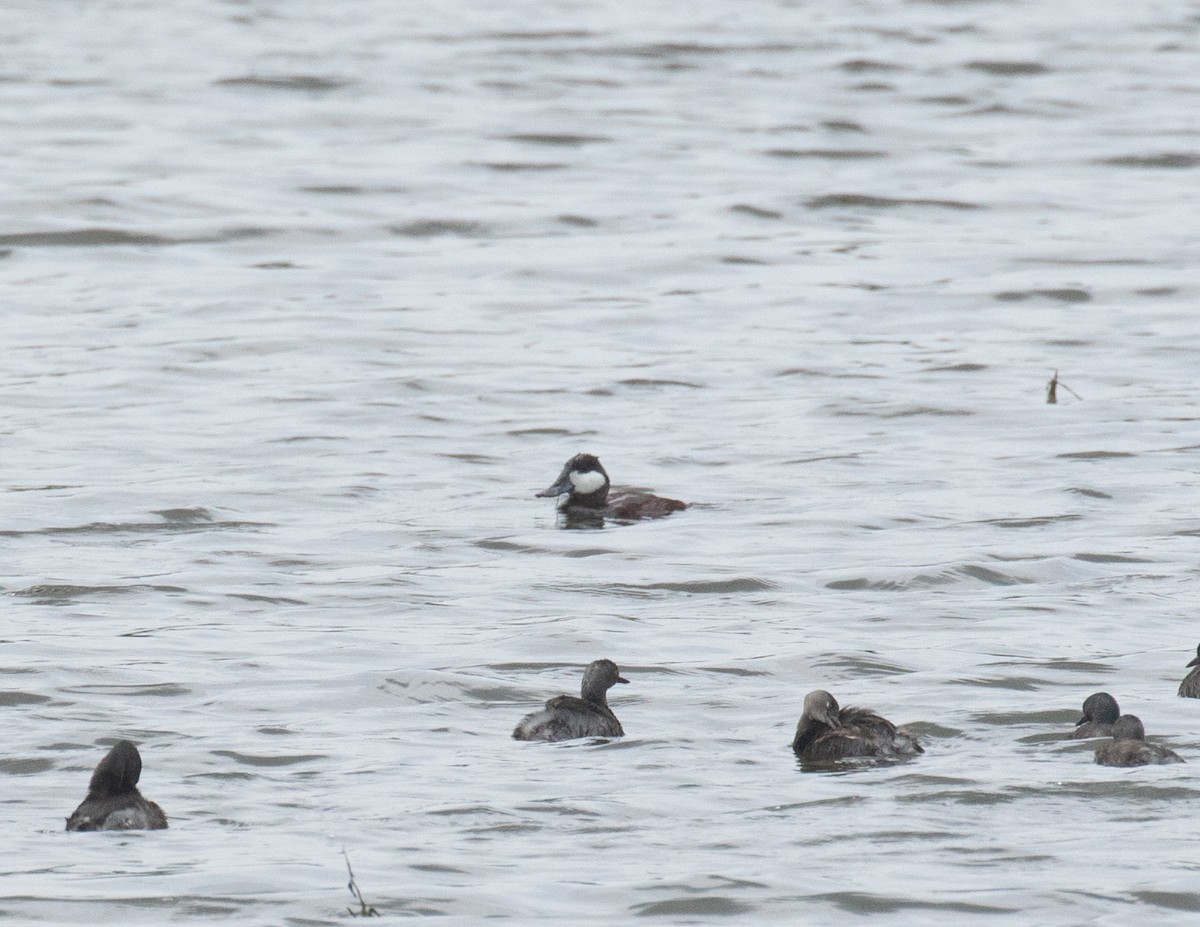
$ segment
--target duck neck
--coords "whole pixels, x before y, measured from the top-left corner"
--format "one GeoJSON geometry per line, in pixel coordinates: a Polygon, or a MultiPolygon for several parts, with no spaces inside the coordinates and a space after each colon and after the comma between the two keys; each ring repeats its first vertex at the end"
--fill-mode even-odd
{"type": "Polygon", "coordinates": [[[802,752],[818,738],[832,728],[823,722],[810,718],[802,718],[797,728],[793,743],[793,749],[797,752],[802,752]]]}
{"type": "Polygon", "coordinates": [[[607,482],[599,488],[586,494],[573,491],[568,495],[567,506],[602,510],[606,506],[609,486],[607,482]]]}

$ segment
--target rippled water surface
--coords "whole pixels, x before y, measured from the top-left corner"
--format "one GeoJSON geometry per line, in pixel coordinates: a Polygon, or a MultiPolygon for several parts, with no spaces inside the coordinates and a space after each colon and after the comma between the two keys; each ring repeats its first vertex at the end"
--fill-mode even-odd
{"type": "Polygon", "coordinates": [[[0,919],[45,923],[333,924],[349,920],[345,850],[365,899],[387,919],[545,923],[888,923],[1193,924],[1200,902],[1190,812],[1200,794],[1200,704],[1174,696],[1197,642],[1197,284],[1200,6],[1192,0],[1122,4],[997,2],[437,3],[10,2],[0,14],[3,519],[1,666],[8,862],[0,879],[0,919]],[[805,692],[818,687],[879,710],[923,736],[927,753],[901,765],[803,771],[787,748],[805,692]],[[657,522],[563,531],[541,490],[577,450],[598,452],[614,478],[696,503],[657,522]],[[96,762],[119,736],[141,744],[144,792],[168,811],[170,831],[121,835],[62,833],[96,762]],[[515,721],[554,693],[576,690],[583,665],[609,656],[632,682],[611,694],[628,736],[614,743],[527,744],[508,738],[515,721]],[[1060,740],[1094,690],[1107,689],[1190,764],[1121,771],[1092,765],[1090,744],[1060,740]],[[1060,403],[1044,402],[1055,369],[1060,403]]]}

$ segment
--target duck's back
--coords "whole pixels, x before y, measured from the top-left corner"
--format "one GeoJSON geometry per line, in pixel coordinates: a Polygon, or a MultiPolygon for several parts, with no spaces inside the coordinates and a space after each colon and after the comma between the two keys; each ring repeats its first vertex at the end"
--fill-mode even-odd
{"type": "Polygon", "coordinates": [[[916,738],[905,730],[901,729],[869,709],[851,707],[840,710],[841,727],[827,729],[797,751],[805,759],[823,760],[860,757],[888,757],[913,755],[924,752],[916,738]]]}
{"type": "Polygon", "coordinates": [[[625,734],[619,722],[611,710],[576,697],[564,695],[548,700],[544,709],[530,714],[520,721],[513,732],[513,738],[520,740],[534,740],[557,741],[588,737],[619,737],[625,734]]]}
{"type": "Polygon", "coordinates": [[[659,518],[687,508],[687,503],[677,500],[637,491],[619,491],[609,496],[605,509],[605,514],[612,518],[623,520],[634,520],[646,518],[659,518]]]}
{"type": "Polygon", "coordinates": [[[1185,762],[1178,754],[1168,748],[1135,740],[1118,740],[1103,744],[1097,747],[1095,754],[1095,762],[1101,765],[1124,767],[1178,763],[1185,762]]]}
{"type": "Polygon", "coordinates": [[[67,820],[67,831],[87,831],[161,829],[169,827],[165,815],[157,804],[144,798],[138,793],[129,793],[103,798],[90,798],[84,801],[67,820]]]}

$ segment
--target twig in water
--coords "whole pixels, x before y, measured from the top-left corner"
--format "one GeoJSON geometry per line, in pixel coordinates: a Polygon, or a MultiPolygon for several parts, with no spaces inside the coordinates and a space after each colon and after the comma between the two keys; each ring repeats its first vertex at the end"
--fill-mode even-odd
{"type": "Polygon", "coordinates": [[[1083,400],[1081,396],[1073,391],[1069,386],[1059,380],[1057,368],[1048,384],[1046,402],[1048,404],[1056,404],[1058,400],[1057,397],[1057,388],[1060,386],[1077,399],[1083,400]]]}
{"type": "Polygon", "coordinates": [[[380,916],[379,912],[372,906],[367,905],[356,883],[347,853],[343,848],[343,855],[346,862],[349,878],[348,887],[359,903],[360,910],[356,912],[353,908],[348,908],[348,912],[355,917],[361,916],[363,917],[380,916]]]}

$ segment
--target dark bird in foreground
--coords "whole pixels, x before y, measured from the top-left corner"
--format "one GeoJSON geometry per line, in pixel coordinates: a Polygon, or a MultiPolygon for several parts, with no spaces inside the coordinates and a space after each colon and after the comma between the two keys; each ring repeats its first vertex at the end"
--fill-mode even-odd
{"type": "Polygon", "coordinates": [[[616,683],[629,683],[622,677],[616,664],[606,658],[592,662],[585,668],[580,698],[564,695],[547,700],[544,708],[527,716],[516,726],[512,736],[519,740],[557,741],[587,737],[619,737],[625,735],[621,725],[607,703],[606,691],[616,683]]]}
{"type": "Polygon", "coordinates": [[[816,690],[805,696],[803,712],[798,724],[792,746],[796,754],[803,760],[832,760],[855,757],[900,758],[924,752],[915,736],[868,709],[854,707],[840,708],[835,698],[825,690],[816,690]]]}
{"type": "Polygon", "coordinates": [[[1095,763],[1108,766],[1127,767],[1185,762],[1178,754],[1166,747],[1146,743],[1143,724],[1137,716],[1125,714],[1119,717],[1113,727],[1113,735],[1112,740],[1099,744],[1095,750],[1095,763]]]}
{"type": "Polygon", "coordinates": [[[1118,703],[1111,695],[1105,692],[1098,692],[1088,697],[1083,704],[1083,716],[1076,724],[1075,729],[1068,736],[1073,739],[1081,739],[1111,736],[1113,726],[1120,714],[1118,703]]]}
{"type": "Polygon", "coordinates": [[[128,741],[122,740],[117,742],[97,766],[90,780],[88,793],[85,799],[67,820],[66,829],[72,831],[163,829],[168,827],[166,816],[157,804],[144,798],[136,787],[141,774],[142,762],[137,748],[128,741]]]}
{"type": "Polygon", "coordinates": [[[555,482],[545,490],[536,494],[537,497],[566,497],[559,505],[559,511],[569,518],[579,518],[600,521],[605,517],[626,521],[662,517],[687,508],[684,502],[634,490],[622,490],[610,492],[611,484],[607,474],[597,457],[591,454],[581,453],[568,460],[555,482]]]}
{"type": "Polygon", "coordinates": [[[1182,681],[1178,690],[1178,696],[1193,698],[1200,698],[1200,646],[1197,646],[1197,656],[1186,665],[1192,668],[1182,681]]]}

